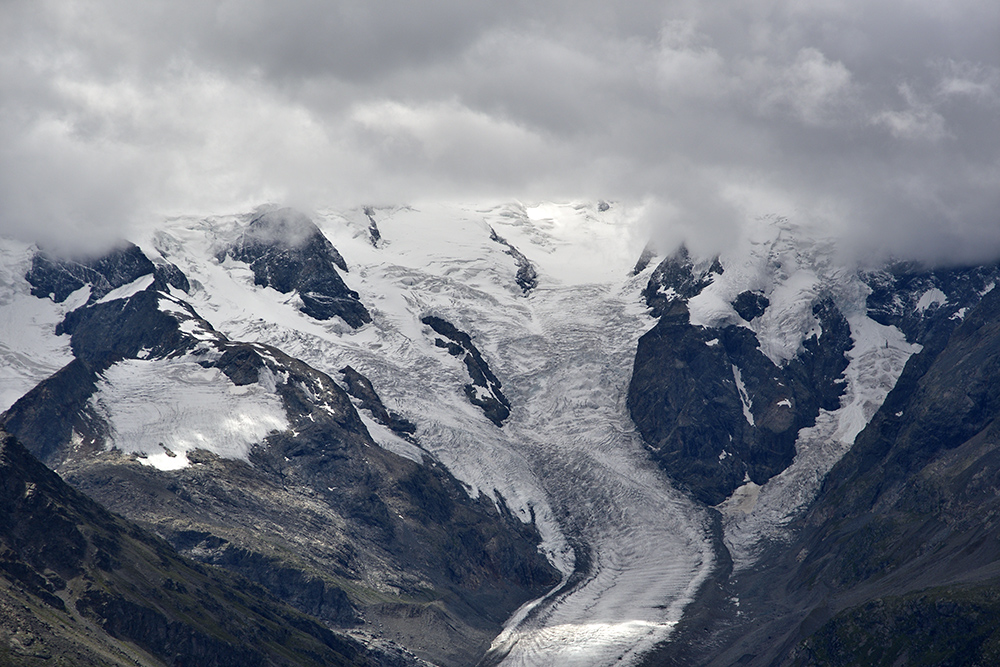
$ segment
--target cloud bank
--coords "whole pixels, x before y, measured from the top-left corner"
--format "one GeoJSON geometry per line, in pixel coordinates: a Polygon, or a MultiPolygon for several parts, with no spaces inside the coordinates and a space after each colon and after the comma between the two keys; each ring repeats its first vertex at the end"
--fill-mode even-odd
{"type": "Polygon", "coordinates": [[[94,244],[127,232],[128,226],[163,214],[242,210],[267,199],[307,206],[399,203],[427,199],[608,199],[645,204],[654,231],[667,242],[682,240],[707,251],[724,248],[748,218],[775,213],[836,229],[846,249],[936,261],[974,261],[1000,256],[1000,4],[971,0],[944,3],[921,0],[744,0],[736,4],[672,1],[617,3],[429,0],[425,2],[211,0],[6,0],[0,14],[0,232],[51,243],[94,244]]]}

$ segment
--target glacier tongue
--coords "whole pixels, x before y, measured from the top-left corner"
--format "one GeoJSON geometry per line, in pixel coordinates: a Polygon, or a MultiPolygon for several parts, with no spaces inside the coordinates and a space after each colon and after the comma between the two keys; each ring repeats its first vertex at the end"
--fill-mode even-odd
{"type": "Polygon", "coordinates": [[[524,369],[510,372],[515,413],[510,424],[510,441],[531,463],[556,512],[560,527],[577,549],[580,581],[522,610],[495,641],[493,649],[504,665],[592,665],[633,664],[643,653],[668,637],[682,612],[715,563],[706,536],[705,513],[672,488],[647,456],[625,408],[625,393],[635,341],[648,322],[632,303],[636,289],[620,293],[600,285],[540,289],[532,309],[541,327],[537,333],[521,338],[508,333],[501,347],[501,358],[518,360],[524,369]]]}
{"type": "Polygon", "coordinates": [[[175,220],[146,245],[164,252],[199,286],[190,298],[195,308],[231,339],[270,343],[335,377],[335,370],[350,364],[371,380],[387,406],[417,424],[416,440],[476,494],[485,492],[525,521],[535,520],[543,539],[542,548],[564,575],[563,585],[544,599],[530,603],[511,619],[494,646],[493,658],[512,665],[561,664],[602,665],[634,664],[642,653],[669,636],[682,611],[714,565],[705,512],[673,488],[648,457],[625,409],[625,395],[637,338],[652,325],[638,297],[645,276],[628,278],[643,241],[630,235],[628,211],[583,205],[468,207],[452,206],[370,210],[380,229],[381,241],[372,246],[367,212],[324,212],[316,222],[352,266],[345,279],[371,311],[373,322],[357,330],[305,317],[287,295],[254,286],[248,271],[234,263],[213,261],[212,238],[223,238],[232,221],[175,220]],[[462,393],[469,376],[462,362],[435,345],[433,331],[419,321],[426,315],[439,315],[470,335],[501,381],[514,410],[502,428],[495,427],[462,393]],[[489,237],[491,228],[519,249],[538,270],[538,286],[526,297],[516,281],[517,262],[489,237]]]}

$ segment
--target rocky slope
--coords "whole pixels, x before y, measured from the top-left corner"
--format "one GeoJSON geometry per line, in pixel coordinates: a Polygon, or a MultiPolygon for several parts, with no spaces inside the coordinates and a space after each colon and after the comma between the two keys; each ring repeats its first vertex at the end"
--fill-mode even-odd
{"type": "Polygon", "coordinates": [[[69,486],[27,452],[14,437],[0,430],[0,592],[0,663],[7,665],[162,665],[185,664],[214,665],[413,665],[416,661],[367,649],[359,641],[334,633],[314,620],[283,604],[258,586],[178,556],[165,541],[112,514],[69,486]]]}
{"type": "Polygon", "coordinates": [[[995,267],[915,272],[912,267],[881,273],[867,301],[875,317],[891,317],[924,347],[912,357],[879,411],[827,477],[813,506],[794,523],[790,541],[773,542],[757,564],[740,572],[716,589],[739,606],[723,603],[682,631],[686,641],[662,652],[657,660],[724,665],[913,664],[991,664],[996,661],[998,640],[994,620],[1000,610],[1000,559],[996,487],[1000,474],[996,420],[1000,413],[1000,293],[994,289],[995,267]],[[897,283],[888,296],[884,285],[897,283]]]}

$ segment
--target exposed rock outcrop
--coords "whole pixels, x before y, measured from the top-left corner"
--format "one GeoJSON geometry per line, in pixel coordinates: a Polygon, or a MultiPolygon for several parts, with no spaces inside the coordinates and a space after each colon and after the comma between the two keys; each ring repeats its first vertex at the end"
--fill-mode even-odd
{"type": "Polygon", "coordinates": [[[498,235],[492,227],[490,229],[491,234],[490,236],[491,240],[505,247],[505,252],[512,257],[513,257],[518,268],[515,278],[515,280],[524,293],[526,294],[536,287],[538,282],[537,277],[537,272],[530,260],[506,239],[498,235]]]}
{"type": "Polygon", "coordinates": [[[282,293],[296,292],[302,301],[301,312],[323,321],[338,316],[352,327],[357,328],[371,321],[371,316],[360,301],[358,293],[347,287],[337,270],[347,272],[347,265],[338,251],[307,216],[291,209],[285,208],[265,212],[252,220],[237,240],[216,257],[221,263],[227,256],[250,265],[256,285],[271,287],[282,293]]]}
{"type": "Polygon", "coordinates": [[[347,385],[348,393],[360,401],[363,408],[369,410],[376,421],[388,427],[398,434],[405,437],[413,434],[416,430],[416,425],[398,414],[388,411],[369,379],[350,366],[346,366],[340,370],[347,385]]]}
{"type": "Polygon", "coordinates": [[[471,403],[481,408],[486,416],[499,428],[510,415],[510,403],[501,391],[501,382],[493,373],[486,361],[467,333],[459,330],[449,322],[436,316],[427,316],[420,320],[443,338],[436,338],[434,344],[445,349],[454,356],[461,358],[466,367],[472,382],[464,387],[465,394],[471,403]]]}
{"type": "Polygon", "coordinates": [[[63,302],[72,293],[86,285],[90,286],[89,304],[98,301],[112,291],[129,284],[147,275],[152,275],[157,289],[165,290],[170,286],[185,292],[190,292],[190,286],[186,277],[177,266],[164,262],[155,264],[134,244],[125,242],[110,252],[95,258],[72,260],[57,257],[42,251],[35,253],[31,267],[24,278],[31,284],[31,293],[40,298],[50,297],[57,303],[63,302]]]}

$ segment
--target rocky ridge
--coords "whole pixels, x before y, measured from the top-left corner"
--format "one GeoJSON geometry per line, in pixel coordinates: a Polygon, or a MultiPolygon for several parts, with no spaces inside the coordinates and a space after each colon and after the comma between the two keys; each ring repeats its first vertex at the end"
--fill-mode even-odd
{"type": "Polygon", "coordinates": [[[133,665],[156,666],[187,661],[222,667],[229,665],[417,665],[416,661],[366,648],[360,642],[336,633],[279,601],[259,587],[217,569],[179,557],[167,543],[104,509],[68,485],[28,453],[13,436],[0,432],[0,574],[0,608],[4,609],[0,632],[0,663],[22,665],[64,664],[87,665],[133,665]]]}
{"type": "Polygon", "coordinates": [[[649,664],[845,665],[852,664],[991,664],[996,658],[998,641],[992,620],[1000,610],[1000,575],[994,487],[999,470],[995,421],[1000,411],[996,388],[1000,369],[1000,293],[995,290],[997,266],[931,270],[897,266],[864,275],[871,289],[866,301],[872,317],[893,323],[924,347],[907,364],[894,388],[850,449],[828,474],[814,503],[791,525],[790,540],[773,542],[753,567],[728,577],[724,570],[682,627],[676,643],[649,657],[649,664]],[[716,599],[712,610],[700,605],[716,599]],[[738,608],[724,601],[739,600],[738,608]]]}
{"type": "Polygon", "coordinates": [[[221,263],[228,257],[248,264],[253,272],[255,285],[271,287],[282,293],[296,292],[303,303],[299,310],[312,317],[324,321],[338,316],[352,327],[357,328],[371,321],[371,316],[359,299],[359,294],[347,287],[337,270],[348,272],[347,264],[337,250],[307,216],[292,209],[285,208],[267,211],[252,219],[234,242],[216,256],[221,263]]]}
{"type": "Polygon", "coordinates": [[[499,428],[509,416],[511,407],[509,402],[502,392],[500,381],[491,370],[488,364],[468,334],[459,330],[449,322],[437,316],[425,316],[420,320],[443,338],[435,338],[435,345],[447,350],[449,354],[461,358],[472,381],[463,388],[470,403],[481,408],[486,416],[499,428]]]}

